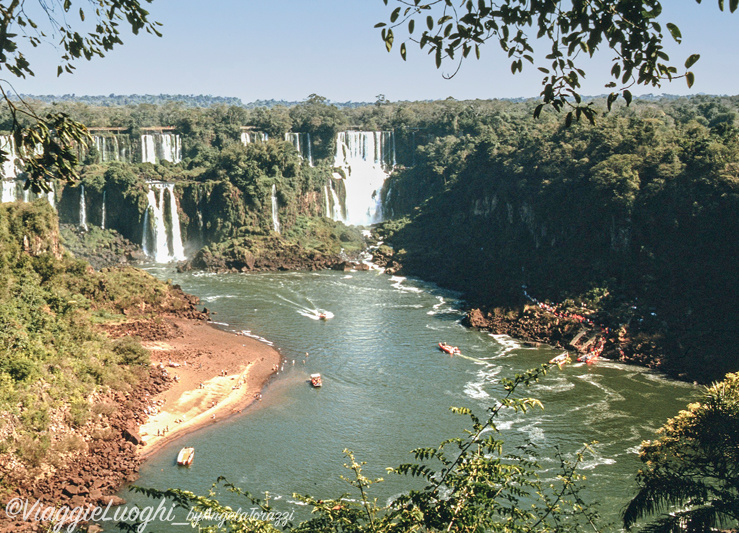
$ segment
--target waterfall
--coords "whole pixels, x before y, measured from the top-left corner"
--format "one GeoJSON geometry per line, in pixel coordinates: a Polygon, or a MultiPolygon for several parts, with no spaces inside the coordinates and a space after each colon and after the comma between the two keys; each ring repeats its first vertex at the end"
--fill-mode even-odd
{"type": "Polygon", "coordinates": [[[80,185],[80,195],[79,218],[79,224],[83,231],[88,231],[85,200],[84,185],[80,185]]]}
{"type": "MultiPolygon", "coordinates": [[[[40,196],[34,194],[28,189],[23,189],[23,184],[22,180],[2,180],[2,195],[0,199],[2,203],[18,201],[29,202],[40,196]]],[[[44,196],[55,211],[56,209],[54,187],[54,181],[49,182],[50,191],[44,195],[44,196]]]]}
{"type": "MultiPolygon", "coordinates": [[[[326,216],[334,220],[343,220],[341,203],[334,187],[334,182],[330,181],[326,187],[327,195],[327,207],[326,216]],[[329,193],[331,198],[330,203],[328,197],[329,193]]],[[[334,172],[334,179],[342,179],[340,175],[334,172]]]]}
{"type": "Polygon", "coordinates": [[[165,133],[158,134],[141,134],[141,162],[156,164],[160,161],[165,160],[174,163],[178,163],[182,160],[180,136],[175,134],[165,133]]]}
{"type": "Polygon", "coordinates": [[[257,131],[241,131],[241,142],[245,145],[256,142],[266,142],[269,137],[266,133],[257,131]]]}
{"type": "Polygon", "coordinates": [[[143,163],[149,163],[156,164],[157,161],[156,156],[156,150],[154,136],[149,134],[141,135],[141,151],[142,149],[141,159],[143,163]]]}
{"type": "Polygon", "coordinates": [[[309,166],[313,166],[310,142],[310,135],[307,133],[299,133],[289,132],[285,134],[285,141],[290,142],[303,159],[308,161],[309,166]]]}
{"type": "Polygon", "coordinates": [[[162,159],[169,161],[176,164],[182,160],[181,149],[181,143],[179,135],[169,134],[161,134],[161,145],[162,159]]]}
{"type": "Polygon", "coordinates": [[[15,179],[17,175],[16,169],[16,165],[18,157],[16,151],[14,138],[10,135],[0,135],[0,148],[7,153],[7,160],[2,163],[2,176],[7,179],[15,179]]]}
{"type": "Polygon", "coordinates": [[[166,263],[185,259],[184,248],[182,242],[179,217],[177,209],[176,198],[174,194],[174,184],[168,184],[151,181],[147,195],[148,205],[144,217],[144,223],[142,245],[145,254],[158,263],[166,263]],[[169,232],[165,215],[165,198],[164,191],[168,191],[167,196],[170,205],[169,214],[169,232]]]}
{"type": "Polygon", "coordinates": [[[17,184],[15,180],[2,180],[2,203],[13,202],[17,200],[17,184]]]}
{"type": "Polygon", "coordinates": [[[103,190],[102,201],[101,223],[101,227],[104,231],[105,228],[106,216],[106,192],[107,191],[103,190]]]}
{"type": "Polygon", "coordinates": [[[368,225],[382,221],[381,188],[395,164],[394,135],[390,132],[379,132],[348,131],[338,133],[334,166],[343,169],[346,194],[344,223],[356,225],[368,225]]]}
{"type": "Polygon", "coordinates": [[[281,230],[278,215],[278,204],[276,194],[276,185],[273,183],[271,193],[272,218],[273,225],[273,229],[277,234],[281,233],[281,230]]]}
{"type": "Polygon", "coordinates": [[[176,197],[174,193],[174,184],[169,184],[165,187],[169,194],[170,202],[171,239],[172,241],[172,258],[178,261],[185,260],[186,258],[183,245],[178,211],[177,206],[176,197]]]}
{"type": "Polygon", "coordinates": [[[307,147],[307,151],[309,166],[313,166],[312,154],[311,143],[310,134],[306,132],[307,141],[306,143],[307,147]]]}

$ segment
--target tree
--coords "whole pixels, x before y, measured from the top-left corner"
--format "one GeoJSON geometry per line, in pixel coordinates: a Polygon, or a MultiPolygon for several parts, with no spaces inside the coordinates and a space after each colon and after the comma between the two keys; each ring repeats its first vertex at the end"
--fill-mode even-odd
{"type": "MultiPolygon", "coordinates": [[[[698,54],[691,54],[684,63],[685,71],[680,75],[663,48],[665,36],[661,20],[662,6],[660,0],[602,0],[562,2],[553,0],[503,0],[498,2],[491,0],[429,0],[393,0],[394,7],[387,22],[377,23],[388,52],[393,48],[396,31],[407,31],[407,36],[400,46],[400,57],[406,58],[407,42],[414,43],[434,57],[437,69],[446,61],[456,61],[454,75],[471,52],[480,58],[482,45],[491,40],[497,40],[501,48],[511,59],[512,74],[523,71],[524,61],[535,64],[532,42],[537,39],[546,40],[552,49],[545,58],[552,63],[537,66],[544,75],[541,103],[534,112],[537,117],[545,104],[559,111],[566,107],[572,108],[567,117],[567,123],[583,115],[593,123],[595,112],[589,105],[583,105],[580,93],[580,80],[586,74],[578,65],[578,55],[593,56],[602,45],[616,53],[612,62],[611,75],[616,80],[605,86],[610,89],[618,89],[609,95],[607,103],[609,110],[620,94],[628,104],[632,98],[629,88],[634,85],[659,86],[663,81],[683,77],[691,87],[695,78],[690,69],[699,58],[698,54]],[[418,26],[425,26],[419,37],[415,30],[418,26]]],[[[683,37],[675,24],[668,22],[663,26],[678,44],[683,37]]],[[[733,13],[739,5],[739,0],[729,0],[729,9],[733,13]]],[[[719,9],[724,10],[724,0],[719,0],[719,9]]]]}
{"type": "MultiPolygon", "coordinates": [[[[141,0],[97,0],[78,8],[81,3],[70,0],[39,0],[35,2],[25,2],[21,0],[9,0],[0,5],[0,68],[19,78],[35,75],[23,51],[48,43],[59,49],[61,54],[56,74],[73,73],[75,61],[81,58],[89,60],[96,56],[100,57],[121,43],[120,21],[127,23],[135,35],[142,29],[159,36],[158,23],[150,21],[141,0]],[[72,24],[73,17],[79,16],[79,22],[72,24]]],[[[12,117],[11,130],[12,145],[0,148],[0,162],[7,161],[14,152],[22,163],[27,176],[26,187],[38,192],[49,190],[48,181],[55,177],[70,181],[77,177],[75,166],[77,162],[75,143],[83,143],[90,138],[84,125],[71,119],[65,113],[53,112],[41,117],[28,103],[15,97],[10,81],[0,79],[0,93],[12,117]]]]}
{"type": "Polygon", "coordinates": [[[660,438],[642,443],[640,457],[644,465],[636,477],[640,488],[623,513],[623,524],[629,529],[645,516],[660,514],[659,518],[645,527],[646,532],[704,532],[716,528],[739,528],[739,373],[729,373],[724,380],[707,388],[700,402],[692,403],[658,430],[660,438]]]}

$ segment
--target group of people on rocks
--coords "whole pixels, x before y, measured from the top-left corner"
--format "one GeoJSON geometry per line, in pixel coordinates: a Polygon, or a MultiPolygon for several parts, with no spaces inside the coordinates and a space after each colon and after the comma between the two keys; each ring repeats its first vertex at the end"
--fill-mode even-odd
{"type": "Polygon", "coordinates": [[[610,328],[601,324],[597,324],[591,319],[581,314],[564,311],[560,310],[558,305],[553,305],[542,302],[528,294],[525,284],[523,287],[523,293],[526,298],[535,304],[540,308],[560,318],[573,319],[592,328],[599,328],[603,336],[599,338],[592,349],[578,357],[578,362],[589,362],[599,357],[602,353],[607,340],[605,336],[610,334],[610,328]]]}

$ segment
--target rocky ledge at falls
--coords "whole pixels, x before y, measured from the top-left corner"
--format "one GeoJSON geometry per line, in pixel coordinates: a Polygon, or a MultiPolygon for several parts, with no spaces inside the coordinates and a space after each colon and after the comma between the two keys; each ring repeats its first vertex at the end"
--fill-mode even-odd
{"type": "Polygon", "coordinates": [[[193,258],[183,263],[179,267],[180,271],[199,269],[215,272],[248,272],[298,270],[307,270],[312,271],[328,269],[345,260],[336,255],[323,253],[317,250],[309,250],[296,243],[289,242],[277,235],[253,236],[234,239],[219,244],[206,247],[197,252],[193,258]]]}
{"type": "Polygon", "coordinates": [[[64,246],[68,250],[77,258],[85,260],[96,270],[113,266],[138,263],[146,257],[140,245],[135,244],[124,237],[114,230],[104,230],[92,225],[87,231],[76,225],[64,225],[60,228],[64,246]]]}

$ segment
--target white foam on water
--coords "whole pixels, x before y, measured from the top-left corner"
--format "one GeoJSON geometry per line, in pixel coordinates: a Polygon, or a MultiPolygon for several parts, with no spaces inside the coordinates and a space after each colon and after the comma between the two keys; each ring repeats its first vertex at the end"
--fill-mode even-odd
{"type": "Polygon", "coordinates": [[[256,340],[270,346],[274,346],[273,342],[266,339],[265,338],[255,334],[248,330],[243,330],[239,333],[245,336],[256,340]]]}
{"type": "Polygon", "coordinates": [[[403,285],[403,283],[408,278],[400,276],[391,276],[390,281],[393,281],[392,287],[400,291],[405,292],[420,293],[424,291],[419,288],[415,287],[411,287],[403,285]]]}

